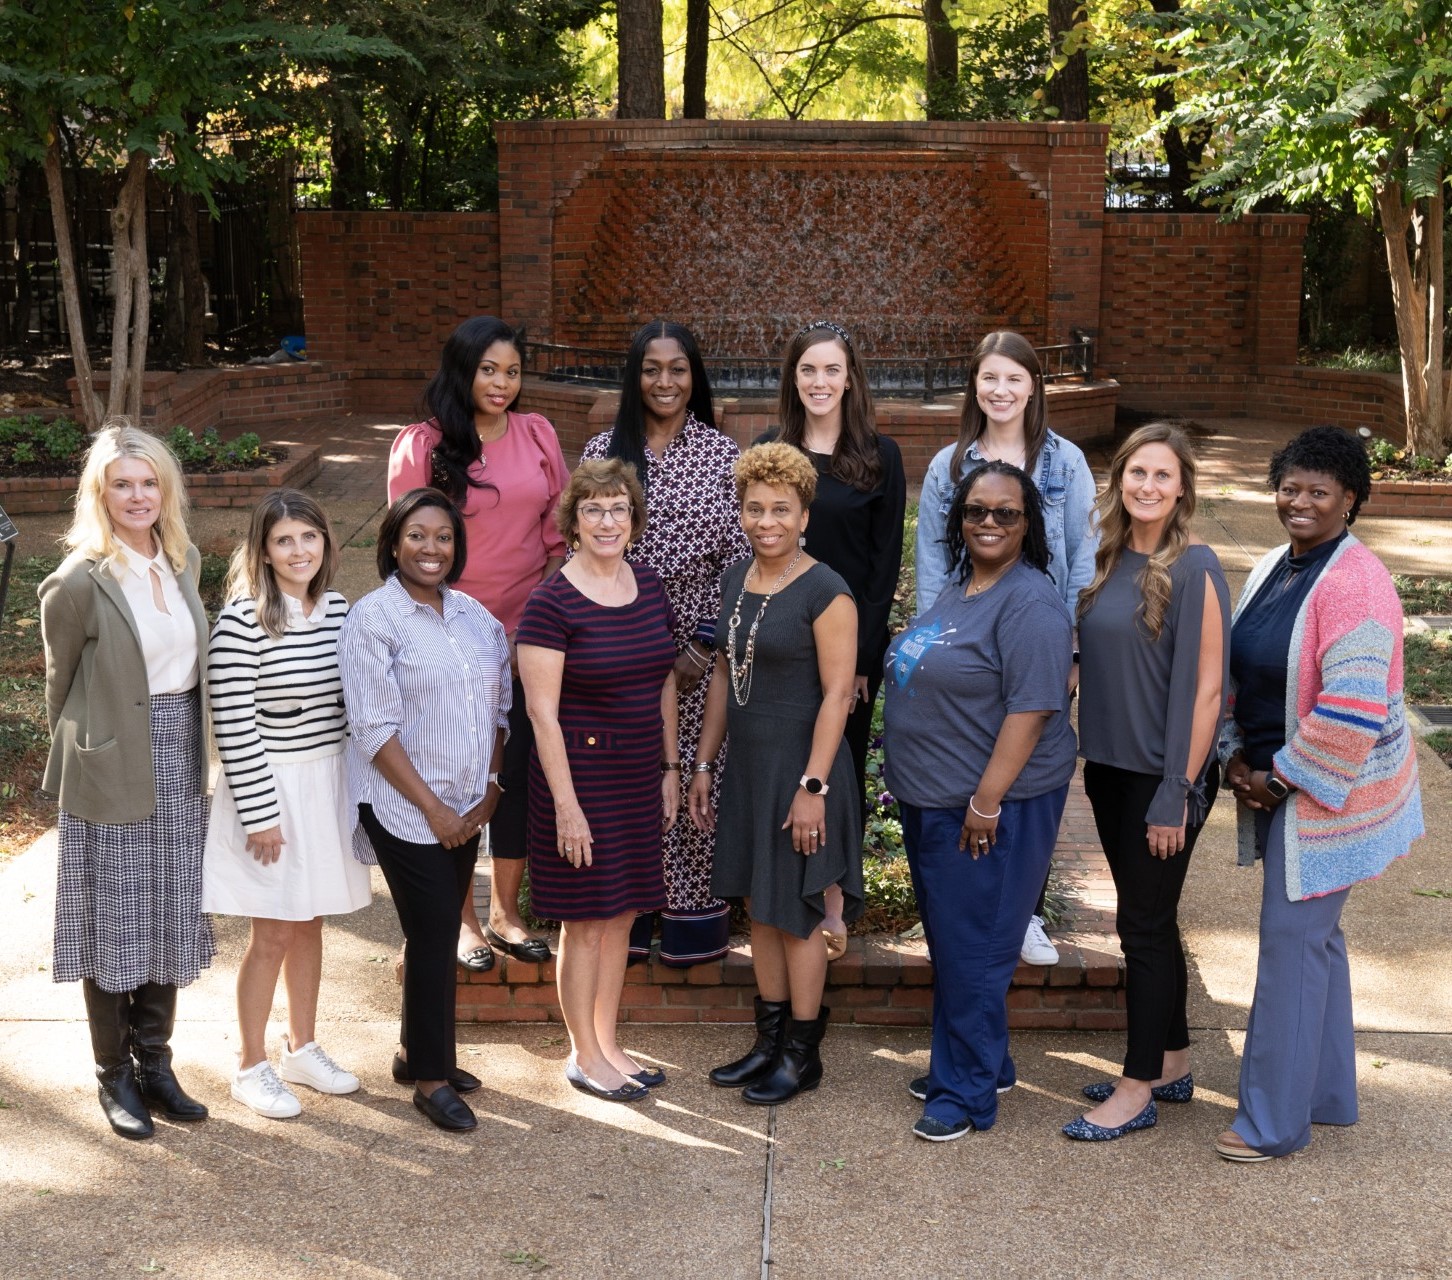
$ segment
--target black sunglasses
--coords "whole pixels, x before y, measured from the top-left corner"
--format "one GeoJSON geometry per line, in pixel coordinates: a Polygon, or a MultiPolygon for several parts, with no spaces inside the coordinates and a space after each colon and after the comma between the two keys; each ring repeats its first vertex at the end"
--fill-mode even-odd
{"type": "Polygon", "coordinates": [[[989,508],[979,504],[965,504],[962,510],[962,519],[965,524],[981,525],[991,516],[999,528],[1008,529],[1016,526],[1025,514],[1023,510],[1007,507],[989,508]]]}

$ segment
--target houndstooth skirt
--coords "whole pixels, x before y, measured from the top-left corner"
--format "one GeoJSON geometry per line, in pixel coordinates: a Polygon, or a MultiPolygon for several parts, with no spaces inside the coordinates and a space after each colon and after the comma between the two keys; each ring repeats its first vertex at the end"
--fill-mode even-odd
{"type": "Polygon", "coordinates": [[[200,696],[197,691],[151,698],[151,733],[158,802],[151,818],[129,824],[95,824],[62,812],[59,821],[59,862],[54,943],[53,981],[62,982],[90,979],[107,992],[131,991],[149,982],[181,986],[192,983],[216,954],[210,920],[201,913],[202,855],[207,825],[207,801],[198,763],[197,741],[202,731],[200,696]]]}

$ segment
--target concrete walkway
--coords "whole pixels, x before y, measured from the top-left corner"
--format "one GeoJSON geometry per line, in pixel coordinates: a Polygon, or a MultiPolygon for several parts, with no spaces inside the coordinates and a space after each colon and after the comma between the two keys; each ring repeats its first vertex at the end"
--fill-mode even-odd
{"type": "MultiPolygon", "coordinates": [[[[835,1274],[1163,1276],[1452,1275],[1452,839],[1452,773],[1422,751],[1428,837],[1384,877],[1353,892],[1345,916],[1356,998],[1362,1119],[1353,1129],[1319,1129],[1306,1153],[1258,1167],[1226,1166],[1209,1148],[1234,1108],[1238,1053],[1253,983],[1259,875],[1234,868],[1232,808],[1219,804],[1196,853],[1181,911],[1190,951],[1195,1103],[1162,1109],[1158,1128],[1103,1147],[1067,1143],[1056,1130],[1082,1109],[1078,1086],[1113,1074],[1123,1048],[1119,1034],[1018,1033],[1013,1040],[1020,1078],[993,1130],[939,1148],[913,1140],[908,1128],[919,1113],[904,1084],[927,1067],[926,1032],[835,1028],[825,1044],[827,1076],[821,1090],[765,1113],[707,1085],[704,1071],[745,1047],[742,1028],[631,1026],[628,1047],[671,1071],[671,1086],[633,1110],[584,1098],[562,1081],[563,1029],[553,1025],[465,1028],[463,1063],[485,1079],[478,1132],[455,1138],[426,1125],[388,1076],[399,995],[390,971],[398,927],[380,882],[373,906],[328,928],[321,1040],[365,1082],[353,1098],[306,1097],[298,1120],[267,1122],[229,1101],[226,1082],[236,1045],[231,988],[245,930],[222,920],[219,963],[183,995],[175,1045],[182,1078],[214,1111],[203,1126],[160,1124],[153,1142],[126,1144],[110,1135],[96,1105],[79,991],[48,981],[54,833],[0,871],[0,1261],[12,1276],[346,1277],[601,1276],[810,1277],[835,1274]]],[[[1241,419],[1206,423],[1203,532],[1238,585],[1257,556],[1282,538],[1260,478],[1278,427],[1241,419]]],[[[345,592],[368,590],[379,486],[354,483],[385,452],[393,424],[358,418],[330,427],[329,460],[316,488],[350,541],[345,592]]],[[[1452,561],[1452,523],[1365,519],[1356,529],[1397,572],[1445,574],[1452,561]]],[[[198,541],[229,538],[242,512],[201,516],[198,541]]]]}

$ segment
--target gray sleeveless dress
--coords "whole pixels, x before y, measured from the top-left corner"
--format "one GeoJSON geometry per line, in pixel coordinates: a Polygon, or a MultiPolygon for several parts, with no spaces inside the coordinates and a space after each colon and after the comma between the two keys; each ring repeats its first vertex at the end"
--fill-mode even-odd
{"type": "MultiPolygon", "coordinates": [[[[862,914],[863,892],[860,806],[850,755],[845,742],[840,743],[827,782],[825,844],[809,857],[793,850],[790,831],[782,829],[810,755],[813,732],[822,697],[812,623],[839,595],[852,595],[843,578],[819,562],[771,598],[756,637],[753,675],[747,706],[739,705],[729,683],[726,692],[727,722],[731,748],[722,783],[711,891],[721,898],[750,898],[752,918],[799,937],[810,937],[824,919],[823,890],[840,883],[844,896],[844,919],[849,922],[862,914]]],[[[717,649],[727,653],[729,617],[751,562],[749,558],[727,568],[722,579],[722,611],[714,638],[717,649]]],[[[736,646],[742,651],[763,596],[748,591],[742,601],[736,646]]]]}

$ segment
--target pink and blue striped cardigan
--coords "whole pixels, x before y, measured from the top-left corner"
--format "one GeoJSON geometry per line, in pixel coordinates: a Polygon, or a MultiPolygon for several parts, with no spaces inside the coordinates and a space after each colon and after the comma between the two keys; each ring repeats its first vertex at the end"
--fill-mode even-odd
{"type": "MultiPolygon", "coordinates": [[[[1297,615],[1288,656],[1286,744],[1274,757],[1276,771],[1297,789],[1288,799],[1285,838],[1287,896],[1292,901],[1325,895],[1381,874],[1392,861],[1407,854],[1412,841],[1424,834],[1415,747],[1406,723],[1403,693],[1403,612],[1389,573],[1373,553],[1350,534],[1331,557],[1297,615]]],[[[1234,613],[1236,619],[1289,550],[1284,546],[1266,555],[1250,574],[1234,613]]],[[[1239,862],[1248,866],[1255,858],[1253,812],[1239,808],[1239,862]]],[[[1234,688],[1219,747],[1222,761],[1228,761],[1242,739],[1234,718],[1234,688]]]]}

